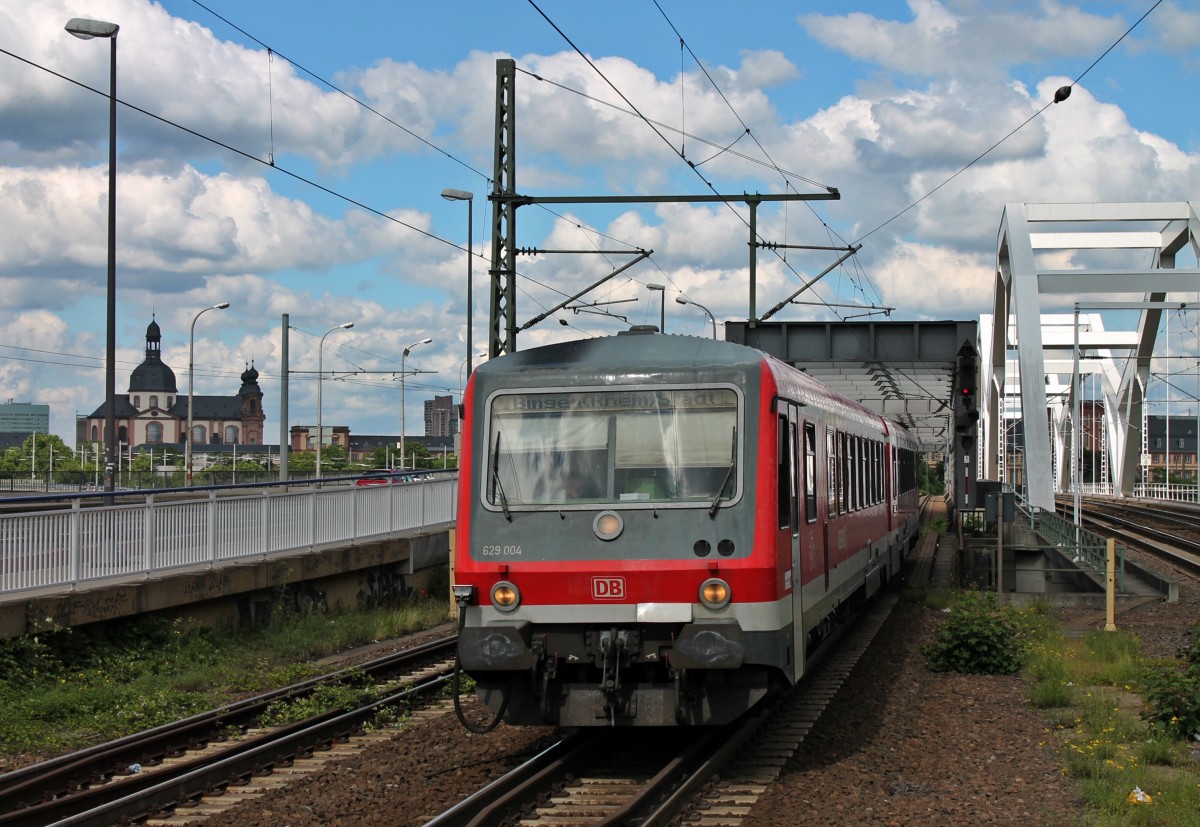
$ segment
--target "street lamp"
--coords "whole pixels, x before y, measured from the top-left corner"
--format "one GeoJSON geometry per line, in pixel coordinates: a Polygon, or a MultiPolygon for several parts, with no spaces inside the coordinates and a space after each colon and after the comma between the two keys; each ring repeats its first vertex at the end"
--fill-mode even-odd
{"type": "Polygon", "coordinates": [[[400,379],[401,385],[401,423],[400,446],[401,471],[405,468],[405,430],[406,426],[405,419],[405,361],[411,350],[420,345],[427,344],[432,342],[432,338],[428,337],[406,347],[402,353],[401,375],[400,379]]]}
{"type": "Polygon", "coordinates": [[[106,314],[105,435],[105,491],[114,491],[114,469],[116,445],[115,388],[116,332],[116,99],[117,35],[120,27],[114,23],[83,18],[72,18],[65,26],[66,31],[81,39],[106,38],[111,40],[109,106],[109,155],[107,297],[106,314]]]}
{"type": "Polygon", "coordinates": [[[316,478],[321,479],[322,448],[323,440],[322,413],[323,358],[323,347],[325,339],[329,334],[341,329],[349,329],[355,326],[353,322],[348,322],[333,327],[324,333],[319,341],[317,400],[317,429],[316,478]]]}
{"type": "Polygon", "coordinates": [[[692,305],[701,309],[708,317],[712,325],[712,338],[715,339],[717,338],[715,319],[710,311],[705,306],[680,296],[675,299],[676,303],[683,305],[692,305]]]}
{"type": "Polygon", "coordinates": [[[665,286],[660,284],[649,283],[645,285],[649,290],[660,292],[661,301],[660,302],[660,320],[659,333],[665,333],[665,286]]]}
{"type": "MultiPolygon", "coordinates": [[[[458,375],[458,386],[460,402],[462,402],[464,394],[463,369],[471,359],[471,355],[469,354],[460,364],[458,375]]],[[[488,355],[485,351],[477,355],[481,360],[488,355]]]]}
{"type": "Polygon", "coordinates": [[[466,301],[467,305],[466,348],[467,375],[469,376],[473,369],[471,364],[472,354],[473,295],[472,255],[473,213],[473,193],[456,189],[449,188],[443,190],[441,195],[444,199],[452,201],[466,201],[468,205],[468,231],[467,246],[468,256],[466,301]]]}
{"type": "Polygon", "coordinates": [[[223,310],[229,307],[229,302],[222,302],[203,309],[196,313],[192,321],[189,339],[189,364],[188,371],[189,379],[187,428],[185,440],[185,465],[186,475],[185,486],[191,486],[193,475],[193,458],[192,444],[194,435],[193,431],[194,367],[194,334],[196,323],[200,316],[206,312],[216,309],[223,310]]]}

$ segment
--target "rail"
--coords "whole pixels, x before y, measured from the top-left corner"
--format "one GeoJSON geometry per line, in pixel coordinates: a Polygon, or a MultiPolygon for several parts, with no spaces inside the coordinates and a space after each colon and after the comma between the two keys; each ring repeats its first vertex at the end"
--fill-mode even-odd
{"type": "Polygon", "coordinates": [[[39,589],[71,590],[101,582],[235,562],[299,551],[312,551],[402,536],[423,528],[454,522],[458,474],[434,474],[427,480],[389,485],[356,486],[354,477],[269,484],[1,499],[5,511],[0,516],[0,599],[39,589]],[[140,502],[120,502],[134,497],[140,502]]]}

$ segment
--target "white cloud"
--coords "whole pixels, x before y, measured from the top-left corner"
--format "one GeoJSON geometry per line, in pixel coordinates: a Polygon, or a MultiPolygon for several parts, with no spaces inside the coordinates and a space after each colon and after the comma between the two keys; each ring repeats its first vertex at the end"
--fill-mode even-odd
{"type": "Polygon", "coordinates": [[[1104,50],[1124,32],[1127,25],[1118,19],[1096,15],[1055,2],[1021,2],[998,5],[977,4],[957,14],[938,0],[909,0],[912,21],[888,20],[861,12],[839,15],[804,14],[797,19],[801,26],[811,36],[827,46],[879,67],[917,76],[953,77],[996,76],[1003,68],[1053,57],[1094,55],[1104,50]]]}
{"type": "MultiPolygon", "coordinates": [[[[381,153],[405,148],[399,132],[343,95],[302,76],[282,58],[216,38],[208,27],[169,15],[162,6],[134,0],[98,0],[83,11],[67,0],[42,0],[34,4],[9,4],[0,11],[0,39],[5,47],[32,62],[97,90],[98,96],[39,68],[9,60],[0,66],[0,116],[19,128],[8,129],[0,149],[0,162],[59,164],[103,158],[107,138],[108,48],[104,41],[81,42],[63,29],[67,19],[76,16],[90,16],[119,24],[117,96],[123,101],[233,147],[263,162],[299,155],[324,167],[337,167],[381,153]]],[[[226,149],[172,128],[129,108],[119,107],[118,118],[122,157],[129,163],[209,156],[233,163],[226,149]]]]}
{"type": "MultiPolygon", "coordinates": [[[[593,54],[594,69],[573,52],[536,53],[523,38],[510,40],[517,59],[518,189],[530,193],[704,193],[782,190],[780,174],[738,155],[761,156],[739,118],[782,168],[841,190],[841,201],[761,207],[758,233],[769,242],[836,246],[870,233],[856,259],[822,280],[805,298],[890,303],[903,316],[968,316],[991,309],[991,261],[999,217],[1007,201],[1176,200],[1200,191],[1200,156],[1141,126],[1094,90],[1136,80],[1096,73],[965,171],[964,167],[1040,109],[1075,70],[1108,47],[1134,21],[1054,2],[989,3],[915,0],[893,20],[865,14],[804,15],[791,47],[726,50],[723,64],[699,55],[721,92],[694,66],[657,73],[638,55],[593,54]],[[818,80],[818,59],[851,77],[834,100],[818,80]],[[638,121],[608,80],[646,116],[706,140],[638,121]],[[560,83],[612,105],[571,94],[560,83]],[[677,156],[683,148],[699,175],[677,156]]],[[[315,336],[343,320],[357,325],[327,341],[326,367],[396,371],[402,347],[428,335],[436,340],[409,360],[423,370],[411,387],[456,388],[465,349],[465,253],[421,233],[465,238],[461,204],[451,218],[436,194],[443,185],[475,190],[475,252],[488,254],[489,184],[461,165],[491,175],[496,51],[463,49],[436,66],[397,47],[395,58],[362,57],[364,68],[345,68],[333,79],[396,122],[388,123],[257,48],[243,48],[143,0],[96,0],[85,10],[60,0],[0,6],[0,47],[106,91],[106,44],[77,42],[61,29],[66,18],[83,13],[120,22],[120,97],[265,160],[272,149],[280,163],[380,210],[413,229],[316,192],[269,168],[122,108],[120,115],[119,216],[120,382],[141,359],[141,335],[153,311],[164,327],[168,358],[183,381],[188,327],[196,310],[222,300],[233,306],[199,325],[197,343],[218,374],[198,378],[210,392],[233,392],[245,361],[255,360],[269,397],[278,392],[281,315],[315,336]]],[[[0,328],[0,341],[103,358],[97,311],[104,297],[107,101],[17,60],[0,60],[0,297],[8,317],[27,322],[0,328]]],[[[638,323],[657,323],[659,298],[644,283],[665,283],[668,330],[709,335],[703,312],[673,303],[680,291],[722,319],[747,317],[747,225],[723,205],[559,207],[560,222],[528,205],[520,210],[518,246],[557,249],[644,247],[655,255],[584,297],[638,323]]],[[[626,255],[519,256],[518,325],[629,260],[626,255]]],[[[396,381],[382,376],[327,386],[327,420],[378,423],[355,430],[395,431],[396,381]]],[[[10,360],[0,363],[0,378],[15,392],[91,410],[100,402],[98,367],[53,376],[10,360]]],[[[788,250],[787,261],[759,250],[756,307],[761,314],[832,262],[838,252],[788,250]]],[[[1200,14],[1165,3],[1121,50],[1132,53],[1153,43],[1188,54],[1200,14]]],[[[520,348],[623,328],[603,315],[561,312],[520,335],[520,348]]],[[[295,332],[292,351],[294,421],[310,416],[315,403],[316,341],[295,332]]],[[[475,258],[475,351],[487,348],[488,263],[475,258]]],[[[793,305],[776,318],[829,318],[829,311],[793,305]]],[[[409,421],[416,422],[420,396],[410,396],[409,421]]]]}
{"type": "Polygon", "coordinates": [[[746,89],[757,89],[782,85],[800,78],[800,73],[794,63],[787,58],[783,53],[776,50],[744,50],[742,54],[743,60],[737,75],[739,84],[746,89]]]}
{"type": "Polygon", "coordinates": [[[980,308],[991,307],[994,284],[994,267],[990,256],[985,254],[973,255],[957,252],[949,248],[916,243],[903,242],[894,246],[872,269],[872,278],[887,306],[911,308],[914,293],[937,298],[935,302],[927,302],[923,317],[929,319],[963,318],[978,314],[980,308]]]}
{"type": "MultiPolygon", "coordinates": [[[[152,284],[170,290],[183,289],[201,275],[259,270],[273,272],[299,267],[319,270],[361,255],[343,224],[316,215],[306,203],[276,194],[262,178],[241,178],[228,174],[206,176],[189,166],[170,174],[118,173],[118,264],[124,285],[152,284]],[[175,286],[163,276],[191,276],[175,286]]],[[[78,272],[84,268],[103,268],[107,257],[107,170],[103,168],[9,168],[0,168],[0,222],[8,229],[10,242],[0,248],[0,272],[18,274],[78,272]]]]}

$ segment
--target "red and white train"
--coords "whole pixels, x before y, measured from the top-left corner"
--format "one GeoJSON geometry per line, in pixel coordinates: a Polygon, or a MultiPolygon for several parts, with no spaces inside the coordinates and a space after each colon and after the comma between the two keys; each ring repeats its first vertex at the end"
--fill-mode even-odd
{"type": "Polygon", "coordinates": [[[535,348],[491,360],[474,371],[466,390],[453,580],[460,615],[459,660],[496,718],[519,724],[648,726],[720,724],[748,710],[774,686],[795,684],[818,655],[841,619],[898,573],[918,531],[917,445],[910,433],[769,355],[736,343],[636,332],[535,348]]]}

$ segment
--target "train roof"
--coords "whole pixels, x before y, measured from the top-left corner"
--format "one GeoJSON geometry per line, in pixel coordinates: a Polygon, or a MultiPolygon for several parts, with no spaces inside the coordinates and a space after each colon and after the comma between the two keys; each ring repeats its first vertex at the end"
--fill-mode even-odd
{"type": "Polygon", "coordinates": [[[742,368],[758,368],[765,357],[762,352],[743,345],[707,338],[639,331],[635,330],[611,336],[581,339],[545,345],[512,353],[480,365],[474,372],[482,378],[497,377],[531,371],[552,371],[557,368],[574,374],[591,375],[609,372],[616,366],[624,370],[645,370],[652,373],[659,370],[675,372],[692,366],[698,371],[713,367],[742,368]]]}
{"type": "Polygon", "coordinates": [[[610,336],[580,339],[545,345],[515,352],[479,365],[473,375],[478,390],[486,394],[497,386],[514,381],[523,374],[537,374],[537,384],[570,386],[602,384],[618,370],[627,375],[631,372],[645,372],[647,382],[654,382],[657,374],[668,373],[675,377],[691,371],[695,381],[727,381],[731,373],[741,373],[756,382],[765,362],[779,383],[800,390],[801,395],[841,410],[843,415],[871,421],[897,435],[907,434],[903,427],[856,401],[847,398],[812,377],[761,351],[744,345],[710,338],[660,333],[652,328],[646,331],[636,329],[610,336]]]}

